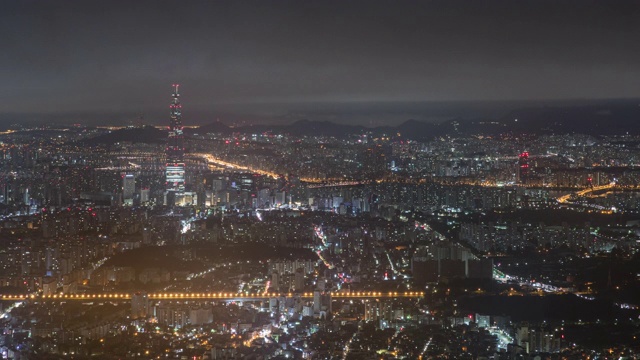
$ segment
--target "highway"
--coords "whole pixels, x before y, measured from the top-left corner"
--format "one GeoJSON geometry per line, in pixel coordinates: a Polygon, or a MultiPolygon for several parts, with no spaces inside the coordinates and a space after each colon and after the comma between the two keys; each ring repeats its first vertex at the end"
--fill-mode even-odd
{"type": "MultiPolygon", "coordinates": [[[[271,298],[282,297],[290,297],[313,298],[314,292],[296,293],[262,293],[254,294],[225,292],[211,293],[206,293],[151,293],[147,294],[148,299],[153,300],[217,300],[240,301],[262,300],[271,298]]],[[[104,300],[111,301],[126,301],[131,300],[133,294],[125,293],[104,293],[100,294],[61,294],[45,295],[25,294],[2,295],[0,300],[9,301],[71,301],[75,300],[84,301],[104,300]]],[[[424,297],[424,292],[387,292],[364,291],[360,292],[329,292],[333,299],[394,298],[420,298],[424,297]]]]}
{"type": "MultiPolygon", "coordinates": [[[[216,157],[211,154],[201,153],[193,153],[192,156],[200,158],[207,162],[207,164],[214,164],[212,165],[256,173],[262,175],[268,176],[274,179],[278,179],[281,176],[271,171],[246,166],[236,163],[232,163],[216,157]]],[[[321,179],[302,177],[299,180],[306,183],[321,183],[320,187],[325,186],[351,186],[360,184],[363,182],[357,181],[345,181],[341,179],[321,179]],[[323,184],[328,181],[333,182],[330,184],[323,184]]]]}
{"type": "Polygon", "coordinates": [[[274,179],[278,179],[279,175],[272,172],[260,169],[252,168],[238,164],[225,161],[210,154],[200,153],[195,153],[190,155],[194,156],[199,157],[203,159],[209,164],[216,164],[214,165],[245,171],[247,171],[271,177],[274,179]]]}
{"type": "Polygon", "coordinates": [[[575,195],[575,196],[579,197],[586,196],[593,192],[610,189],[614,187],[616,185],[613,181],[612,183],[605,185],[600,186],[592,187],[578,191],[574,193],[567,194],[557,198],[556,200],[560,203],[568,203],[570,198],[575,195]]]}

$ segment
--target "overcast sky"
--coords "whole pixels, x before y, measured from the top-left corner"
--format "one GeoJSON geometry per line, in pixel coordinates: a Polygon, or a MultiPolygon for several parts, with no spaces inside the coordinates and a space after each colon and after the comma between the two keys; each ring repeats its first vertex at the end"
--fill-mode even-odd
{"type": "Polygon", "coordinates": [[[0,13],[0,112],[149,111],[167,106],[172,83],[182,83],[184,104],[200,111],[242,108],[243,104],[338,102],[523,100],[596,98],[640,98],[640,1],[531,1],[519,0],[497,1],[375,1],[311,1],[185,1],[181,0],[75,1],[3,1],[0,13]]]}

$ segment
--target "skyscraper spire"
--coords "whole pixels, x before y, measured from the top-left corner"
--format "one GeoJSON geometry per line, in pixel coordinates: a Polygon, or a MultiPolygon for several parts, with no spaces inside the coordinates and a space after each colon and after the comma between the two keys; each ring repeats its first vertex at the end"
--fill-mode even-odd
{"type": "Polygon", "coordinates": [[[179,98],[179,84],[173,84],[174,90],[172,96],[172,101],[170,105],[170,120],[166,153],[167,162],[166,163],[166,189],[170,191],[184,191],[185,187],[184,141],[181,112],[182,107],[179,98]]]}

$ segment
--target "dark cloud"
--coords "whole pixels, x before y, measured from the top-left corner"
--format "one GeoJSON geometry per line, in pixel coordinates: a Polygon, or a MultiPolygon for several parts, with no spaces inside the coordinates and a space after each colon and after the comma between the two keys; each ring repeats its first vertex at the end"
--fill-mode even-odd
{"type": "Polygon", "coordinates": [[[146,111],[165,106],[170,83],[181,82],[190,107],[205,112],[212,109],[236,109],[243,103],[293,103],[304,102],[514,100],[640,97],[640,3],[628,1],[384,1],[183,1],[141,0],[131,1],[5,1],[1,12],[0,91],[5,110],[19,112],[112,111],[146,111]]]}

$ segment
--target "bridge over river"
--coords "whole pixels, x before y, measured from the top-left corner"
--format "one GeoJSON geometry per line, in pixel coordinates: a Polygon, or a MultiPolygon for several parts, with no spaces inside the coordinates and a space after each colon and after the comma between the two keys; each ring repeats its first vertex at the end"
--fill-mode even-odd
{"type": "MultiPolygon", "coordinates": [[[[314,298],[314,292],[296,293],[257,293],[253,294],[224,292],[212,293],[198,292],[200,293],[168,292],[160,293],[110,293],[88,294],[54,294],[50,295],[34,294],[19,294],[1,295],[0,300],[7,301],[49,301],[53,302],[58,301],[130,301],[135,294],[146,295],[149,300],[211,300],[234,301],[255,301],[266,300],[271,298],[286,297],[314,298]]],[[[424,297],[424,292],[387,292],[367,291],[341,292],[325,292],[324,295],[330,295],[335,299],[354,299],[377,298],[420,298],[424,297]]]]}

